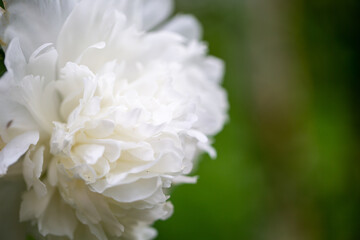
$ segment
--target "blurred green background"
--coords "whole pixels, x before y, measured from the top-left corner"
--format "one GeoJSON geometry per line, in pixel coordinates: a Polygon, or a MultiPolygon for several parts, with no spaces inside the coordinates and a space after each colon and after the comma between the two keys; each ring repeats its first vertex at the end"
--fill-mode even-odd
{"type": "Polygon", "coordinates": [[[359,105],[360,101],[359,68],[359,21],[355,19],[359,12],[359,0],[176,0],[176,12],[194,14],[203,24],[205,41],[209,43],[210,53],[225,60],[227,67],[224,85],[228,92],[230,104],[230,121],[216,138],[215,146],[219,156],[215,161],[204,155],[195,175],[199,175],[198,184],[177,186],[173,191],[171,199],[175,207],[174,215],[169,220],[156,223],[159,233],[159,240],[196,239],[315,240],[355,240],[360,239],[360,124],[359,105]]]}
{"type": "Polygon", "coordinates": [[[216,138],[217,160],[212,160],[204,155],[194,175],[200,175],[198,184],[177,186],[173,191],[171,199],[175,207],[175,214],[168,221],[159,221],[155,225],[159,232],[158,240],[236,239],[275,240],[351,240],[360,239],[360,117],[358,108],[360,103],[359,64],[359,26],[356,16],[359,12],[359,0],[176,0],[176,12],[194,14],[203,24],[205,41],[209,43],[210,53],[225,60],[227,68],[224,85],[228,92],[230,104],[230,120],[224,129],[216,138]]]}

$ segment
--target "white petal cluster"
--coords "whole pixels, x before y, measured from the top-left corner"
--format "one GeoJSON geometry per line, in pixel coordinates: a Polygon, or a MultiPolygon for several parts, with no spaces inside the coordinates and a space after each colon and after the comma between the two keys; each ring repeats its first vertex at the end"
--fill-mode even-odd
{"type": "Polygon", "coordinates": [[[149,226],[156,220],[168,218],[173,212],[166,191],[172,184],[197,181],[185,175],[190,173],[198,154],[205,151],[214,156],[210,138],[220,131],[226,119],[227,102],[224,90],[220,87],[223,71],[222,61],[207,55],[207,46],[200,42],[201,30],[196,20],[189,15],[178,15],[165,22],[172,10],[173,2],[168,0],[8,0],[6,10],[2,12],[0,36],[6,51],[6,72],[0,81],[0,175],[5,175],[11,165],[22,164],[22,174],[28,188],[23,197],[20,212],[20,220],[33,222],[42,236],[56,236],[68,239],[152,239],[157,232],[149,226]]]}

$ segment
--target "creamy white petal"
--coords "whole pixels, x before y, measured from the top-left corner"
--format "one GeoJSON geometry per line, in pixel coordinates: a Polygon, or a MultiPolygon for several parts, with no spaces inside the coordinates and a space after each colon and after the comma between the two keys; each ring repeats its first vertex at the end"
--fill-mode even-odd
{"type": "Polygon", "coordinates": [[[154,239],[157,235],[157,231],[155,229],[147,227],[141,225],[137,227],[139,228],[134,230],[133,229],[133,234],[132,238],[140,240],[154,239]]]}
{"type": "Polygon", "coordinates": [[[28,149],[30,145],[34,145],[38,142],[39,138],[39,133],[37,132],[28,132],[18,136],[13,139],[8,143],[6,145],[1,151],[0,154],[0,176],[4,174],[6,174],[8,167],[15,163],[28,149]]]}
{"type": "Polygon", "coordinates": [[[224,73],[225,64],[224,63],[221,59],[214,57],[210,57],[207,57],[202,65],[202,68],[205,73],[206,73],[209,80],[216,83],[221,83],[223,79],[224,73]]]}
{"type": "Polygon", "coordinates": [[[47,194],[43,197],[39,197],[34,190],[31,190],[23,194],[22,201],[20,209],[20,221],[25,221],[40,218],[44,213],[54,193],[54,189],[52,188],[48,188],[47,194]]]}
{"type": "Polygon", "coordinates": [[[45,148],[43,146],[36,149],[32,149],[28,151],[24,158],[23,165],[23,173],[25,181],[27,185],[27,187],[28,191],[32,186],[39,197],[41,197],[45,196],[47,191],[46,186],[40,179],[43,169],[44,155],[43,157],[45,148]]]}
{"type": "Polygon", "coordinates": [[[49,164],[48,169],[48,178],[49,184],[53,187],[55,187],[57,185],[58,181],[58,170],[56,164],[56,160],[54,159],[52,159],[49,164]]]}
{"type": "Polygon", "coordinates": [[[145,199],[151,196],[157,189],[160,185],[159,179],[157,178],[154,178],[150,179],[141,179],[133,183],[129,184],[119,185],[119,186],[106,189],[102,194],[106,196],[110,197],[120,202],[131,202],[145,199]]]}
{"type": "Polygon", "coordinates": [[[84,90],[84,79],[89,78],[93,78],[94,74],[85,66],[80,66],[76,64],[68,62],[65,67],[61,69],[60,76],[60,81],[56,81],[56,87],[59,91],[63,99],[60,108],[60,113],[62,118],[66,120],[78,105],[81,98],[82,98],[84,90]]]}
{"type": "Polygon", "coordinates": [[[215,157],[211,139],[222,127],[226,119],[227,103],[226,94],[219,85],[223,76],[223,62],[207,55],[207,46],[199,41],[201,28],[196,19],[187,15],[178,15],[167,23],[162,23],[172,13],[173,0],[78,0],[61,1],[57,0],[12,0],[8,12],[1,14],[1,23],[6,25],[0,33],[9,44],[6,63],[9,71],[0,80],[0,106],[3,113],[0,117],[0,154],[12,152],[12,141],[18,137],[33,131],[37,133],[36,141],[24,144],[18,156],[1,156],[4,173],[9,165],[25,153],[22,171],[29,190],[24,194],[20,219],[35,222],[42,235],[49,235],[55,239],[152,239],[157,232],[149,226],[157,220],[168,218],[172,213],[172,206],[168,201],[168,189],[174,184],[195,182],[196,178],[184,177],[191,172],[199,154],[206,152],[215,157]],[[42,27],[45,31],[35,35],[42,27]],[[50,21],[38,22],[48,17],[50,21]],[[26,11],[22,16],[19,9],[26,11]],[[26,16],[30,22],[24,23],[26,16]],[[12,12],[12,17],[5,16],[12,12]],[[52,26],[51,31],[44,32],[52,26]]]}
{"type": "Polygon", "coordinates": [[[197,176],[193,177],[183,176],[178,176],[174,178],[173,181],[174,184],[181,183],[189,183],[193,184],[197,182],[198,178],[197,176]]]}
{"type": "Polygon", "coordinates": [[[91,232],[96,235],[101,239],[105,239],[106,233],[110,233],[110,235],[115,236],[120,236],[124,231],[124,227],[118,220],[114,215],[110,209],[105,199],[87,190],[86,186],[83,185],[77,186],[72,183],[69,183],[69,190],[73,191],[69,197],[69,199],[73,204],[76,208],[76,214],[78,218],[81,222],[86,224],[90,226],[91,232]],[[107,223],[102,227],[101,222],[107,223]]]}
{"type": "Polygon", "coordinates": [[[168,22],[163,26],[162,26],[160,30],[174,32],[179,34],[185,37],[186,39],[191,40],[197,40],[201,39],[202,35],[202,28],[198,20],[191,15],[176,15],[175,17],[168,22]]]}
{"type": "Polygon", "coordinates": [[[113,133],[115,129],[115,125],[114,121],[105,119],[104,120],[92,121],[87,123],[86,130],[86,134],[94,138],[105,138],[112,134],[113,133]]]}
{"type": "Polygon", "coordinates": [[[12,121],[18,123],[25,120],[17,115],[31,115],[33,119],[27,119],[27,123],[23,127],[31,126],[35,122],[38,127],[40,125],[43,130],[51,132],[52,125],[51,122],[58,119],[58,98],[53,85],[49,80],[55,77],[54,69],[56,58],[56,52],[52,51],[43,53],[43,54],[38,53],[36,58],[32,59],[30,64],[27,64],[23,55],[17,39],[14,39],[9,46],[6,57],[6,63],[9,73],[2,78],[0,86],[1,97],[0,98],[0,103],[4,111],[4,117],[15,116],[7,121],[12,121]],[[47,62],[40,68],[33,65],[36,61],[47,62]],[[23,105],[22,110],[19,105],[23,105]],[[36,74],[41,74],[43,75],[36,76],[36,74]],[[52,69],[52,73],[48,72],[52,69]],[[29,71],[31,75],[27,75],[29,71]],[[42,99],[48,99],[45,101],[42,99]]]}
{"type": "Polygon", "coordinates": [[[22,81],[19,86],[21,96],[18,101],[25,106],[34,119],[43,130],[50,134],[52,131],[53,125],[53,121],[58,121],[60,118],[58,112],[59,99],[56,90],[54,82],[47,83],[44,78],[39,76],[27,75],[22,81]],[[46,98],[46,101],[42,100],[46,98]]]}
{"type": "Polygon", "coordinates": [[[49,234],[57,236],[66,236],[71,239],[74,239],[73,236],[78,223],[78,221],[75,216],[73,209],[62,200],[60,195],[56,192],[54,192],[46,208],[40,217],[38,225],[39,231],[44,237],[49,234]]]}
{"type": "Polygon", "coordinates": [[[26,72],[26,62],[25,57],[18,38],[14,38],[9,44],[7,51],[6,50],[5,65],[6,67],[8,72],[14,77],[15,81],[19,81],[25,76],[26,72]]]}
{"type": "Polygon", "coordinates": [[[142,22],[143,20],[143,26],[142,26],[144,30],[149,30],[155,27],[169,17],[173,10],[174,6],[173,0],[143,0],[143,17],[142,22]]]}
{"type": "Polygon", "coordinates": [[[33,51],[45,43],[55,43],[59,32],[72,9],[79,0],[29,0],[25,1],[21,0],[6,0],[6,12],[1,17],[1,29],[0,33],[1,39],[8,44],[13,38],[19,38],[22,47],[26,57],[29,58],[33,51]]]}
{"type": "Polygon", "coordinates": [[[28,74],[36,75],[44,77],[46,81],[46,82],[50,82],[56,79],[56,77],[57,71],[56,66],[58,54],[56,50],[53,45],[53,44],[48,43],[41,46],[34,52],[31,55],[26,68],[28,74]]]}
{"type": "Polygon", "coordinates": [[[38,124],[36,123],[31,115],[24,106],[15,101],[11,100],[12,96],[8,88],[1,86],[2,81],[0,81],[0,104],[1,108],[0,121],[0,136],[5,143],[10,141],[17,136],[25,132],[34,131],[38,130],[39,128],[38,124]]]}
{"type": "MultiPolygon", "coordinates": [[[[105,36],[106,32],[111,31],[110,27],[115,23],[109,21],[105,26],[103,20],[104,18],[118,9],[124,9],[129,2],[137,2],[135,1],[120,0],[118,1],[110,0],[105,2],[98,0],[83,0],[72,11],[64,25],[60,33],[58,38],[59,62],[59,66],[62,67],[69,61],[75,62],[81,56],[83,51],[96,44],[102,41],[105,36]]],[[[127,15],[127,12],[123,14],[127,15]]]]}
{"type": "Polygon", "coordinates": [[[101,145],[91,144],[83,144],[74,148],[74,153],[79,156],[78,157],[83,159],[86,164],[94,164],[103,156],[105,149],[105,147],[101,145]]]}

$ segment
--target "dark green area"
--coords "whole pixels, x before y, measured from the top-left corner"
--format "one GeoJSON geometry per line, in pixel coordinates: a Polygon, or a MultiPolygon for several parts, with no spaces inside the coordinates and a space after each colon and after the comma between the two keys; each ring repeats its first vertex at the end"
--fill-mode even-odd
{"type": "Polygon", "coordinates": [[[6,70],[6,68],[4,64],[4,60],[5,56],[4,51],[0,50],[0,75],[1,77],[6,70]]]}

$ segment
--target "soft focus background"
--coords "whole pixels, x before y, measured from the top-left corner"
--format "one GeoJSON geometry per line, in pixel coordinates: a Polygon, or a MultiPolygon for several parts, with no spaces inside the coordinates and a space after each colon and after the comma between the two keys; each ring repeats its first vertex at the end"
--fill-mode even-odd
{"type": "Polygon", "coordinates": [[[200,176],[197,185],[181,185],[174,190],[171,199],[176,207],[172,219],[155,224],[159,231],[159,240],[196,240],[200,239],[215,240],[223,239],[264,240],[360,240],[360,102],[359,21],[355,19],[359,12],[359,0],[177,0],[177,12],[195,14],[204,26],[204,40],[209,43],[210,53],[225,60],[227,67],[224,85],[228,92],[230,104],[230,121],[216,139],[218,157],[215,161],[204,156],[195,174],[200,176]]]}
{"type": "Polygon", "coordinates": [[[175,207],[175,214],[168,220],[155,223],[159,233],[158,240],[238,239],[271,240],[360,240],[360,120],[359,107],[360,101],[359,66],[359,24],[355,16],[359,14],[359,0],[176,0],[176,12],[195,14],[204,25],[204,40],[209,43],[210,53],[225,60],[228,67],[223,85],[228,90],[230,105],[230,121],[215,140],[219,158],[211,161],[208,156],[203,156],[198,168],[194,174],[200,176],[198,184],[177,186],[173,191],[171,199],[175,207]]]}

